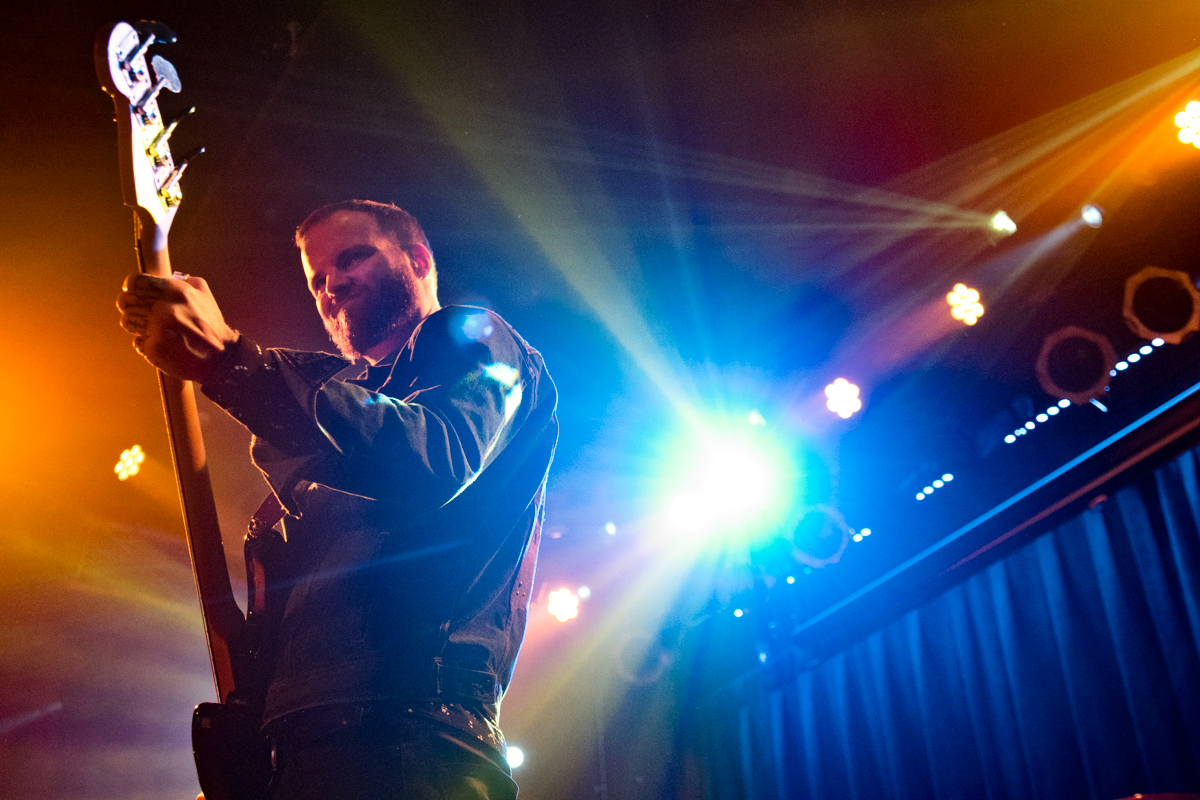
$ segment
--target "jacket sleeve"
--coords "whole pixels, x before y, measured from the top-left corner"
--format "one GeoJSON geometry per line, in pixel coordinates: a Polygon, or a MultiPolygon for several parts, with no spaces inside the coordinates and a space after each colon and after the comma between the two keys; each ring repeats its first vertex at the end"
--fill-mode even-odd
{"type": "Polygon", "coordinates": [[[391,380],[378,392],[331,377],[348,364],[335,356],[265,349],[243,337],[215,377],[201,387],[205,394],[253,432],[252,455],[288,513],[300,513],[292,491],[303,482],[311,482],[389,503],[402,504],[413,514],[438,508],[469,485],[519,428],[536,394],[537,377],[523,342],[494,314],[486,336],[454,336],[453,315],[439,314],[427,319],[400,355],[391,380]],[[402,377],[404,386],[392,386],[402,377]]]}

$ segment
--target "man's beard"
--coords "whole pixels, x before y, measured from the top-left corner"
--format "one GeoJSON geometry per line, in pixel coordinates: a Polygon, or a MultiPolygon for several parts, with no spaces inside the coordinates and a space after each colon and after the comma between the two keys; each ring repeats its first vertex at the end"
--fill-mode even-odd
{"type": "Polygon", "coordinates": [[[344,307],[338,310],[333,319],[323,318],[324,325],[332,341],[344,357],[355,360],[389,337],[399,327],[411,321],[417,310],[416,300],[418,288],[412,276],[396,271],[389,271],[382,276],[377,285],[366,289],[362,295],[351,297],[352,312],[344,307]]]}

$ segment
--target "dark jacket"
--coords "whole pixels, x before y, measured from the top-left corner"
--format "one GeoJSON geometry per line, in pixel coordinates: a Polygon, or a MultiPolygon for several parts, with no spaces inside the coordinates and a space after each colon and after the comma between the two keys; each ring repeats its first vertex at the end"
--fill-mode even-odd
{"type": "Polygon", "coordinates": [[[491,718],[509,681],[523,636],[540,529],[545,479],[557,437],[556,392],[540,356],[498,315],[482,309],[449,306],[426,319],[391,364],[351,381],[332,380],[348,363],[328,354],[263,349],[243,338],[218,377],[204,384],[203,391],[253,431],[252,456],[286,510],[285,602],[275,635],[276,657],[263,722],[303,709],[329,704],[383,700],[480,700],[491,718]]]}

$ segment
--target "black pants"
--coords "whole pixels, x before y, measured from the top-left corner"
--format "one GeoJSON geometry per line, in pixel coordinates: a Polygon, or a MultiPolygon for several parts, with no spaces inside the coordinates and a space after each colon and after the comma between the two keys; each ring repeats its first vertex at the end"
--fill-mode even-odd
{"type": "Polygon", "coordinates": [[[393,721],[385,728],[362,726],[331,733],[291,749],[278,749],[272,800],[505,800],[516,800],[517,788],[506,761],[492,748],[452,727],[418,717],[393,721]]]}

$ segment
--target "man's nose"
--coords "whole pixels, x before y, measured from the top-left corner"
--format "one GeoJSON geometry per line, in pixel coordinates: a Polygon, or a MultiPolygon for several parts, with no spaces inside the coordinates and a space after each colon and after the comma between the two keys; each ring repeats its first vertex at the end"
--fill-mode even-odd
{"type": "Polygon", "coordinates": [[[352,283],[348,276],[340,272],[333,272],[328,277],[326,283],[326,290],[329,295],[335,299],[346,292],[352,283]]]}

